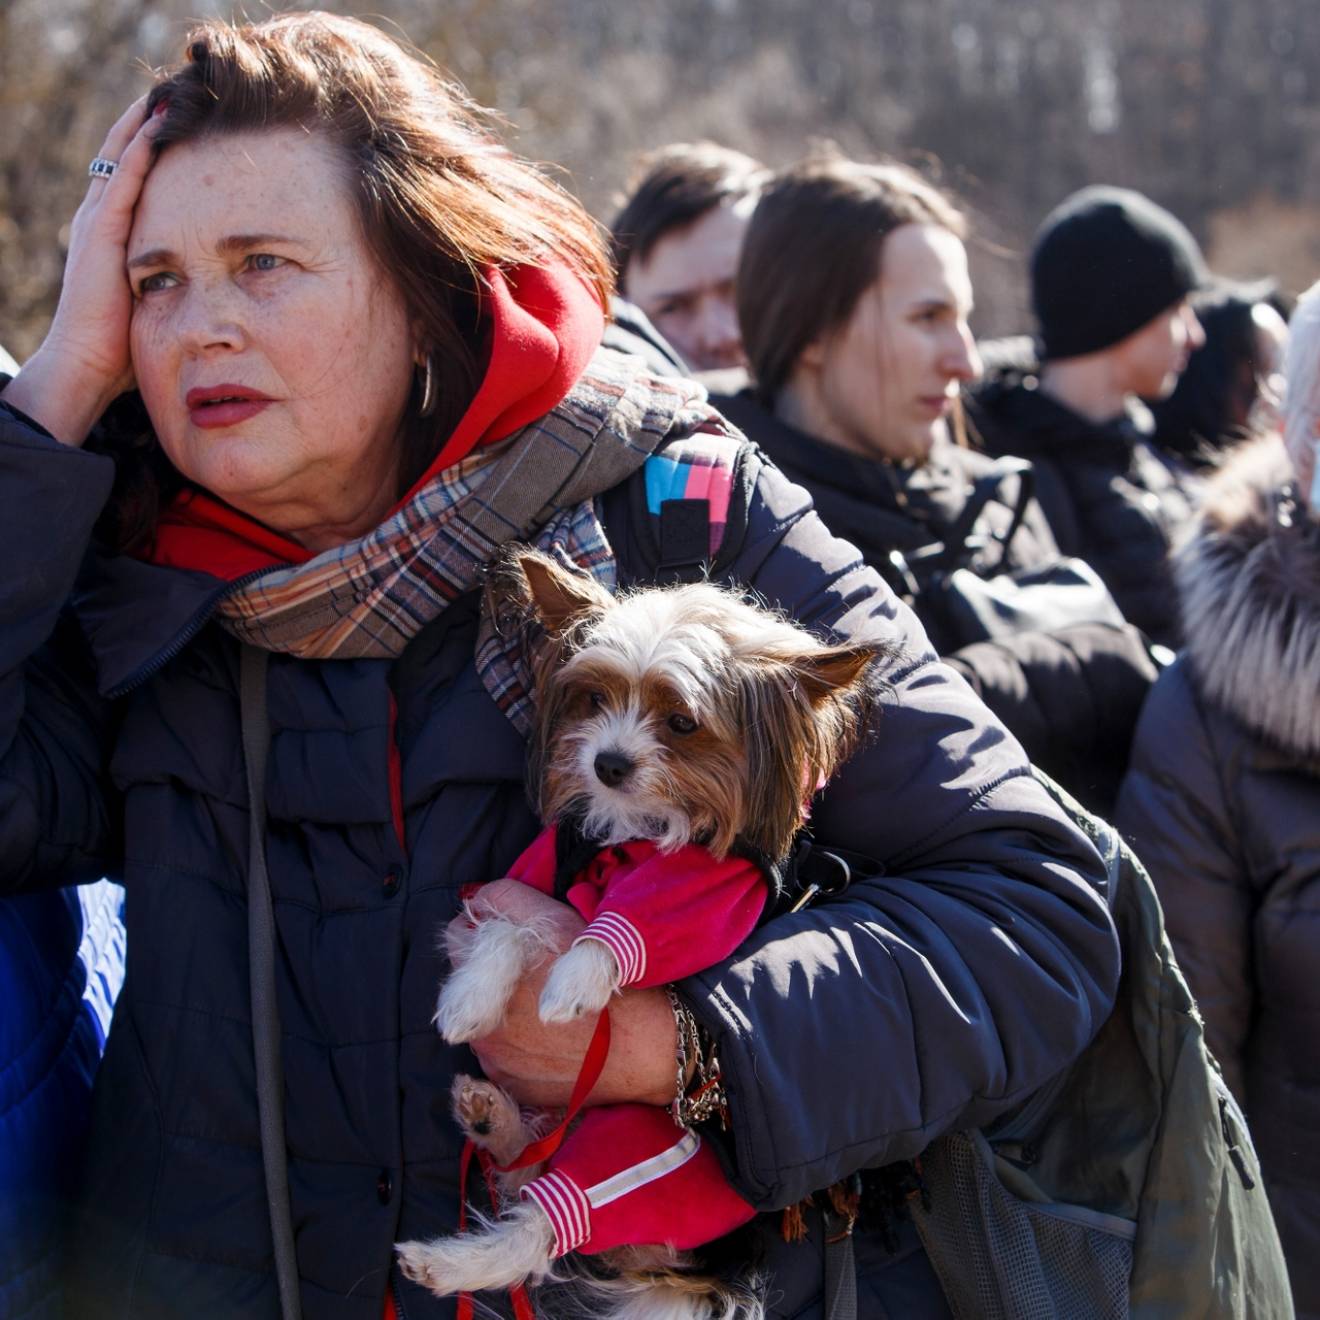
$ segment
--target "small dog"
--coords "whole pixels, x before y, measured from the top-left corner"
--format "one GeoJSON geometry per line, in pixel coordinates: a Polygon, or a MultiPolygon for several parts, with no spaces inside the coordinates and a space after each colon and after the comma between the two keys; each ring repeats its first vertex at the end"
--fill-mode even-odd
{"type": "MultiPolygon", "coordinates": [[[[531,764],[546,830],[514,865],[510,874],[572,903],[587,920],[586,929],[552,962],[539,1002],[540,1019],[552,1024],[603,1011],[623,985],[664,985],[726,958],[758,923],[770,894],[766,865],[786,856],[805,819],[809,797],[853,750],[873,708],[878,644],[828,646],[792,622],[709,583],[639,590],[612,597],[599,583],[525,548],[506,556],[491,588],[545,631],[535,670],[538,714],[531,764]]],[[[696,1275],[691,1250],[749,1220],[754,1211],[730,1189],[709,1146],[658,1108],[630,1105],[588,1109],[546,1165],[503,1172],[504,1212],[477,1232],[398,1247],[403,1273],[442,1296],[552,1278],[553,1261],[580,1247],[611,1271],[584,1270],[577,1286],[593,1295],[593,1314],[621,1320],[702,1320],[763,1315],[756,1289],[696,1275]]],[[[450,1042],[476,1040],[499,1027],[518,982],[552,953],[548,933],[482,910],[479,899],[468,906],[469,926],[450,935],[452,973],[441,989],[435,1022],[450,1042]]],[[[507,1093],[490,1083],[460,1075],[453,1087],[453,1112],[470,1139],[505,1167],[554,1124],[554,1115],[523,1112],[507,1093]]]]}

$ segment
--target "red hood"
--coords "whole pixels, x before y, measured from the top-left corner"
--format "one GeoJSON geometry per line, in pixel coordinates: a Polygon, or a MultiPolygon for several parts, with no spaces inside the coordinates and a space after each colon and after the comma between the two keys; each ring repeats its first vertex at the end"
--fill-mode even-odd
{"type": "MultiPolygon", "coordinates": [[[[468,409],[430,467],[404,499],[441,470],[459,461],[478,446],[501,440],[557,406],[585,369],[601,338],[604,316],[593,292],[577,277],[564,268],[548,270],[526,267],[506,275],[491,271],[486,303],[491,333],[491,348],[484,378],[468,409]]],[[[190,490],[179,494],[161,516],[153,543],[143,557],[156,564],[205,571],[230,581],[259,569],[302,563],[313,557],[313,553],[207,493],[190,490]]]]}

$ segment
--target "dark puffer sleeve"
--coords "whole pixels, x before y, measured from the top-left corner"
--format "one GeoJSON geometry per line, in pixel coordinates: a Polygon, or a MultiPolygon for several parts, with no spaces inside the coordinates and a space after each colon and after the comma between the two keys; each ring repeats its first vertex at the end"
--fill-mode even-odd
{"type": "Polygon", "coordinates": [[[1126,766],[1132,737],[1145,697],[1159,673],[1141,633],[1130,624],[1082,623],[1049,631],[1027,631],[997,640],[973,643],[944,658],[946,663],[958,671],[1021,743],[1029,759],[1102,816],[1110,813],[1126,766]]]}
{"type": "Polygon", "coordinates": [[[1103,874],[1099,857],[1034,780],[1020,748],[964,683],[932,654],[920,626],[848,544],[833,537],[811,510],[809,497],[767,464],[757,476],[747,536],[732,574],[813,627],[845,637],[878,638],[900,648],[886,675],[890,690],[869,742],[826,789],[812,821],[817,840],[877,859],[884,873],[857,880],[842,898],[767,923],[733,958],[682,985],[698,1017],[717,1039],[733,1115],[731,1178],[741,1192],[762,1209],[784,1206],[856,1170],[915,1156],[943,1130],[989,1122],[1067,1064],[1093,1036],[1109,1011],[1120,965],[1116,939],[1097,887],[1103,874]]]}
{"type": "Polygon", "coordinates": [[[62,612],[97,517],[109,493],[114,473],[111,460],[63,445],[0,404],[0,488],[4,493],[5,516],[0,519],[0,734],[0,893],[95,880],[108,871],[117,848],[106,796],[105,752],[110,711],[96,695],[82,636],[62,612]]]}
{"type": "Polygon", "coordinates": [[[1115,822],[1153,878],[1164,909],[1166,926],[1180,964],[1205,1019],[1207,1041],[1234,1095],[1245,1105],[1244,1051],[1255,1009],[1251,963],[1256,902],[1247,864],[1238,845],[1233,809],[1220,776],[1233,759],[1217,746],[1198,700],[1185,661],[1180,659],[1161,677],[1143,711],[1134,744],[1131,765],[1118,799],[1115,822]]]}

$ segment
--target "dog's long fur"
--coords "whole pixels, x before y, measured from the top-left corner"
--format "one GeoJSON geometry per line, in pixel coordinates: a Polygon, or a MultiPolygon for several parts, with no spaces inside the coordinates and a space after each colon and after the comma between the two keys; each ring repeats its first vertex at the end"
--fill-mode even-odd
{"type": "MultiPolygon", "coordinates": [[[[613,597],[600,585],[535,551],[512,553],[494,578],[495,607],[507,618],[511,607],[535,616],[545,634],[537,666],[538,723],[531,753],[542,818],[549,823],[573,815],[601,846],[648,838],[666,852],[697,841],[719,860],[738,844],[772,860],[784,855],[804,821],[806,799],[854,748],[874,701],[873,663],[882,650],[874,645],[828,646],[791,621],[707,583],[637,591],[613,597]],[[617,782],[601,767],[612,761],[617,782]]],[[[574,1295],[592,1301],[590,1314],[615,1320],[757,1320],[764,1314],[755,1279],[733,1284],[696,1274],[692,1255],[660,1246],[637,1246],[606,1254],[611,1272],[579,1270],[574,1295]]],[[[404,1273],[440,1294],[503,1287],[553,1276],[553,1233],[539,1206],[514,1203],[475,1233],[398,1247],[404,1273]]],[[[435,1022],[452,1043],[477,1038],[498,1027],[517,983],[548,956],[550,932],[520,927],[474,906],[468,912],[474,925],[450,942],[454,971],[441,990],[435,1022]]],[[[566,1022],[604,1007],[619,987],[620,968],[605,944],[585,940],[554,959],[538,1005],[543,1022],[566,1022]]],[[[543,1116],[524,1114],[507,1094],[491,1084],[460,1076],[453,1090],[454,1115],[470,1137],[506,1163],[547,1125],[543,1116]]],[[[540,1171],[532,1168],[507,1181],[505,1196],[540,1171]]]]}

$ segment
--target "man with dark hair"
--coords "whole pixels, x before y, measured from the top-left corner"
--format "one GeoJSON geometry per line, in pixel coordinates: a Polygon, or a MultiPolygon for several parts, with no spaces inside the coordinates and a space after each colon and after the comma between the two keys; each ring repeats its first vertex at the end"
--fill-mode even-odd
{"type": "Polygon", "coordinates": [[[1150,447],[1153,419],[1141,400],[1168,397],[1204,335],[1189,299],[1209,278],[1196,240],[1175,217],[1138,192],[1099,185],[1076,192],[1046,217],[1034,240],[1030,261],[1031,294],[1038,325],[1039,366],[1007,365],[989,376],[973,397],[972,422],[989,452],[1029,458],[1035,471],[1037,494],[1062,552],[1088,560],[1103,577],[1126,616],[1159,642],[1176,641],[1177,613],[1166,562],[1170,546],[1191,511],[1184,481],[1150,447]]]}
{"type": "Polygon", "coordinates": [[[612,242],[620,292],[638,307],[695,372],[740,366],[743,360],[734,296],[734,282],[745,228],[767,174],[765,167],[745,154],[708,142],[664,146],[640,158],[627,197],[612,226],[612,242]]]}

